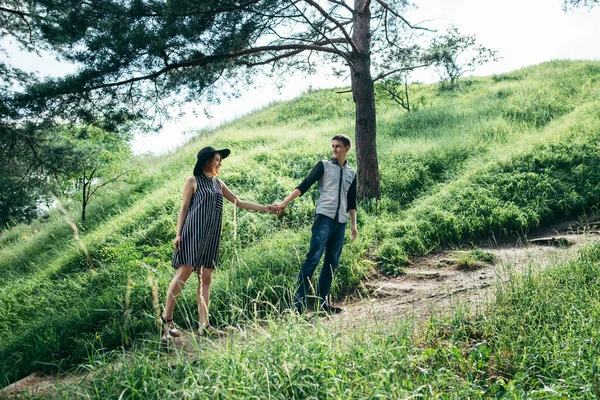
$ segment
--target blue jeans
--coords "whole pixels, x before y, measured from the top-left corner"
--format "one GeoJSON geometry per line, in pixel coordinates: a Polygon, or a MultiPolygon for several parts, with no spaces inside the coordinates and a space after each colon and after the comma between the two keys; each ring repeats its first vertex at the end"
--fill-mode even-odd
{"type": "Polygon", "coordinates": [[[320,214],[316,214],[312,228],[312,234],[309,251],[299,273],[297,284],[298,288],[294,296],[294,304],[297,308],[306,307],[306,297],[311,285],[311,279],[314,272],[321,259],[323,252],[325,252],[324,263],[320,273],[316,291],[320,303],[326,302],[332,282],[333,274],[338,265],[341,254],[344,241],[346,223],[339,223],[330,218],[320,214]]]}

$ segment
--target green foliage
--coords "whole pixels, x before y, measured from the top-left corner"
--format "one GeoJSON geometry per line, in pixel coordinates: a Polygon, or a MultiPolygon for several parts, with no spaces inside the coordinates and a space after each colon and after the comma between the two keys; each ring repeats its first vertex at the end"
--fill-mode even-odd
{"type": "Polygon", "coordinates": [[[549,222],[581,211],[586,207],[595,204],[600,196],[600,173],[596,167],[600,161],[600,151],[596,143],[600,137],[600,119],[588,110],[583,110],[563,125],[555,128],[557,132],[565,132],[562,137],[558,136],[554,143],[534,145],[520,154],[514,153],[503,160],[493,161],[448,184],[427,196],[422,196],[406,210],[401,220],[390,223],[393,235],[400,239],[411,238],[401,249],[413,256],[425,254],[429,248],[467,243],[491,237],[501,240],[517,234],[524,235],[549,222]],[[415,242],[428,244],[424,246],[415,246],[415,242]]]}
{"type": "Polygon", "coordinates": [[[450,26],[445,34],[433,38],[430,47],[423,57],[425,62],[433,64],[438,68],[443,79],[448,79],[449,89],[454,89],[458,86],[457,81],[461,76],[468,72],[473,72],[479,66],[489,62],[498,60],[497,50],[487,48],[477,43],[475,35],[466,35],[459,32],[458,28],[454,26],[450,26]]]}
{"type": "Polygon", "coordinates": [[[595,398],[598,394],[598,355],[596,339],[600,333],[600,289],[600,245],[596,244],[584,250],[572,261],[542,271],[514,274],[505,284],[497,288],[497,299],[476,314],[458,310],[448,318],[432,318],[423,326],[409,319],[355,327],[341,331],[320,323],[308,324],[300,318],[269,319],[248,326],[221,343],[201,338],[192,339],[194,351],[164,353],[156,339],[139,343],[129,353],[116,352],[109,356],[101,350],[104,343],[94,345],[90,362],[84,366],[87,379],[59,386],[50,395],[104,399],[118,397],[158,399],[183,398],[337,398],[360,399],[372,397],[390,399],[414,397],[463,399],[468,398],[595,398]]]}
{"type": "Polygon", "coordinates": [[[333,119],[346,119],[353,122],[354,116],[354,104],[352,100],[352,96],[348,94],[335,94],[336,90],[318,90],[320,91],[309,90],[304,95],[290,101],[289,102],[277,103],[265,109],[245,118],[243,124],[255,128],[278,126],[284,126],[301,128],[305,128],[313,126],[313,124],[333,119]]]}
{"type": "MultiPolygon", "coordinates": [[[[416,70],[424,67],[428,65],[422,63],[422,50],[419,45],[408,45],[405,41],[402,46],[390,46],[390,48],[385,54],[383,62],[394,65],[398,65],[397,72],[389,75],[375,85],[375,91],[376,97],[383,98],[389,98],[401,107],[409,112],[416,109],[409,96],[409,85],[410,75],[416,70]]],[[[422,97],[417,99],[421,101],[422,97]]]]}
{"type": "Polygon", "coordinates": [[[82,216],[82,221],[85,221],[86,209],[91,199],[100,188],[123,179],[134,171],[125,171],[123,166],[131,157],[130,143],[131,135],[125,133],[117,134],[106,132],[96,127],[91,126],[69,129],[63,128],[56,132],[52,141],[46,148],[51,164],[60,172],[56,174],[57,187],[62,189],[64,194],[70,194],[81,198],[82,216]]]}
{"type": "Polygon", "coordinates": [[[496,299],[486,314],[464,319],[455,319],[443,323],[442,328],[434,327],[433,345],[449,340],[460,343],[485,343],[485,363],[479,365],[473,376],[489,396],[505,396],[509,398],[532,397],[551,390],[553,396],[593,398],[599,394],[595,383],[597,371],[598,353],[594,338],[598,336],[598,319],[600,315],[597,298],[600,275],[600,247],[596,244],[584,250],[574,259],[562,265],[556,265],[542,272],[529,271],[523,275],[515,273],[497,290],[496,299]]]}
{"type": "Polygon", "coordinates": [[[504,81],[518,81],[522,79],[523,78],[519,75],[514,73],[507,73],[503,74],[497,75],[492,75],[492,80],[496,83],[504,81]]]}
{"type": "Polygon", "coordinates": [[[385,205],[388,210],[396,210],[407,207],[411,201],[430,190],[438,183],[452,178],[458,173],[465,162],[483,151],[479,149],[460,147],[441,148],[434,148],[424,153],[410,152],[404,152],[397,155],[382,158],[381,176],[382,180],[382,192],[386,201],[385,205]]]}
{"type": "Polygon", "coordinates": [[[482,267],[488,264],[492,264],[496,261],[497,257],[491,253],[486,252],[480,249],[475,249],[464,252],[459,252],[455,253],[456,259],[455,265],[457,269],[470,270],[474,270],[482,267]]]}
{"type": "Polygon", "coordinates": [[[574,9],[574,8],[583,7],[590,9],[596,6],[600,1],[600,0],[564,0],[563,5],[563,10],[566,11],[574,9]]]}
{"type": "MultiPolygon", "coordinates": [[[[538,88],[533,88],[527,93],[521,92],[513,96],[510,102],[503,107],[503,115],[511,120],[524,123],[538,127],[543,127],[557,117],[565,114],[573,109],[573,104],[566,99],[574,94],[568,89],[563,88],[563,92],[557,96],[556,90],[549,91],[539,91],[538,88]]],[[[498,92],[498,97],[508,97],[509,95],[502,92],[498,92]]]]}
{"type": "Polygon", "coordinates": [[[10,221],[14,223],[19,222],[29,221],[38,215],[38,208],[36,203],[43,198],[43,193],[40,193],[38,182],[24,179],[19,173],[15,174],[6,172],[0,173],[0,232],[6,228],[6,224],[10,221]]]}
{"type": "MultiPolygon", "coordinates": [[[[440,248],[517,237],[596,205],[600,196],[599,148],[600,124],[597,84],[600,72],[596,62],[553,62],[511,73],[519,80],[476,79],[469,89],[449,95],[424,84],[414,88],[429,106],[408,114],[382,100],[378,115],[383,198],[358,208],[359,239],[345,246],[332,294],[337,299],[360,290],[360,283],[376,264],[388,273],[400,273],[410,259],[440,248]],[[525,107],[529,95],[535,106],[518,119],[502,113],[504,107],[525,107]],[[551,118],[539,119],[539,106],[552,112],[551,118]],[[560,107],[542,105],[538,99],[565,103],[560,107]]],[[[119,347],[152,345],[156,333],[154,300],[148,277],[158,280],[158,303],[162,304],[173,270],[171,266],[173,240],[183,184],[191,172],[197,150],[207,145],[228,146],[234,151],[224,162],[221,178],[241,200],[270,203],[290,192],[319,159],[328,157],[329,140],[334,134],[351,131],[346,113],[350,101],[330,91],[310,93],[306,99],[279,104],[202,135],[184,147],[163,157],[139,158],[142,171],[138,182],[123,182],[100,193],[89,209],[90,222],[85,226],[72,216],[91,260],[91,265],[62,213],[51,211],[47,219],[9,228],[0,239],[0,375],[4,384],[39,370],[51,372],[78,365],[91,356],[92,361],[119,347]],[[318,115],[319,103],[337,104],[340,108],[326,106],[328,116],[318,115]],[[276,122],[278,115],[291,116],[286,122],[276,122]],[[299,109],[312,112],[304,121],[299,109]]],[[[104,399],[128,386],[137,393],[171,393],[176,382],[192,397],[208,387],[221,390],[215,396],[237,395],[226,388],[236,387],[264,398],[264,382],[277,383],[271,390],[284,396],[321,396],[336,388],[332,395],[362,397],[387,393],[392,397],[407,397],[431,385],[433,392],[456,388],[456,397],[490,396],[503,390],[529,390],[530,372],[521,363],[503,383],[492,381],[487,365],[502,353],[482,321],[458,314],[451,322],[435,321],[426,345],[410,342],[413,327],[347,338],[357,345],[336,347],[325,354],[325,347],[312,347],[306,336],[333,347],[347,336],[324,331],[315,336],[312,328],[277,324],[270,333],[270,342],[258,335],[243,347],[231,346],[225,351],[208,346],[195,366],[179,359],[173,370],[161,368],[165,360],[155,352],[132,354],[136,361],[110,373],[105,382],[94,379],[92,385],[104,399]],[[283,382],[241,368],[254,347],[271,377],[275,370],[283,382]],[[286,366],[298,385],[286,384],[282,361],[310,357],[310,368],[291,361],[286,366]],[[193,380],[187,385],[180,384],[188,372],[215,380],[193,380]],[[333,355],[332,363],[349,367],[342,370],[323,362],[323,354],[333,355]],[[488,344],[476,347],[465,338],[484,338],[488,344]],[[146,387],[140,387],[141,374],[146,374],[146,387]],[[358,368],[367,375],[350,373],[358,368]],[[382,384],[373,389],[373,379],[382,384]]],[[[276,318],[288,307],[298,271],[307,250],[317,191],[315,187],[292,203],[280,218],[239,209],[225,203],[219,268],[214,274],[211,319],[215,325],[253,324],[257,320],[276,318]]],[[[195,283],[192,278],[181,295],[175,315],[176,322],[187,328],[195,322],[195,283]]],[[[65,203],[68,213],[76,216],[78,203],[65,203]]],[[[472,253],[469,257],[479,261],[484,255],[472,253]]]]}
{"type": "Polygon", "coordinates": [[[100,188],[123,179],[127,176],[134,177],[135,166],[130,162],[131,154],[130,145],[131,135],[125,132],[109,133],[95,126],[70,127],[66,125],[59,128],[43,130],[35,133],[35,138],[28,137],[25,144],[14,138],[1,146],[0,151],[5,156],[0,165],[0,184],[3,189],[0,198],[0,227],[9,220],[14,222],[27,221],[41,213],[41,204],[51,205],[54,196],[72,197],[81,201],[82,219],[85,220],[85,211],[92,197],[100,188]],[[129,170],[125,171],[123,167],[124,163],[129,163],[129,170]]]}
{"type": "Polygon", "coordinates": [[[409,264],[409,258],[405,251],[404,243],[397,239],[392,239],[384,242],[381,247],[379,257],[382,269],[387,272],[394,275],[399,275],[407,264],[409,264]]]}

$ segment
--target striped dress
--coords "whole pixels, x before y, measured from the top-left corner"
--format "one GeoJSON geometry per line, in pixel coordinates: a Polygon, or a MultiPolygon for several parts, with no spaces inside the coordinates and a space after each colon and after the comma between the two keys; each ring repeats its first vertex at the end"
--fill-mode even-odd
{"type": "Polygon", "coordinates": [[[192,197],[187,215],[181,233],[180,250],[175,252],[172,263],[173,267],[177,268],[181,265],[193,266],[195,271],[198,267],[213,268],[217,267],[220,240],[223,204],[223,196],[220,181],[216,178],[209,178],[203,174],[195,176],[197,188],[192,197]]]}

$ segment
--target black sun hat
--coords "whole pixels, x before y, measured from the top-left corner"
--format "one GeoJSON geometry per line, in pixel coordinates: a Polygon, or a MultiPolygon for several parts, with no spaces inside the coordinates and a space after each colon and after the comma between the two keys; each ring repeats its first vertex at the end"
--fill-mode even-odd
{"type": "Polygon", "coordinates": [[[229,149],[222,149],[218,150],[211,146],[208,146],[203,148],[198,152],[197,157],[197,162],[194,168],[193,175],[198,176],[203,173],[202,168],[205,161],[216,153],[220,154],[222,159],[226,158],[231,152],[229,149]]]}

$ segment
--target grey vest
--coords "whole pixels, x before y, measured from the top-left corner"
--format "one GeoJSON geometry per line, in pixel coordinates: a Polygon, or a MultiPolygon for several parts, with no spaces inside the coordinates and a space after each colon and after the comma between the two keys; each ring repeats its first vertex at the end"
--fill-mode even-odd
{"type": "Polygon", "coordinates": [[[345,223],[348,221],[347,210],[347,193],[355,177],[355,170],[346,163],[342,168],[337,163],[335,159],[331,160],[323,160],[324,171],[323,175],[319,181],[320,197],[316,209],[316,213],[324,215],[341,223],[345,223]]]}

